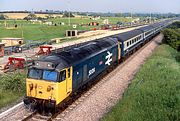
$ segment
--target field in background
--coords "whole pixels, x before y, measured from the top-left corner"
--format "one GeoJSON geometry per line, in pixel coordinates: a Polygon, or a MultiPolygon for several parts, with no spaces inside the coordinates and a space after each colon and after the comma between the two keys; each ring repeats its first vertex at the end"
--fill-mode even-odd
{"type": "MultiPolygon", "coordinates": [[[[23,19],[30,14],[28,13],[4,13],[2,14],[6,16],[10,19],[23,19]]],[[[49,15],[50,14],[36,14],[37,17],[42,17],[43,18],[49,15]]],[[[60,14],[51,14],[51,16],[56,17],[61,17],[64,15],[60,14]]]]}
{"type": "Polygon", "coordinates": [[[180,85],[180,61],[176,59],[178,55],[180,55],[176,50],[167,45],[162,45],[157,48],[155,53],[148,60],[140,70],[133,80],[132,83],[127,90],[122,98],[117,105],[115,105],[112,109],[102,120],[103,121],[176,121],[180,120],[180,85]]]}
{"type": "MultiPolygon", "coordinates": [[[[100,26],[96,27],[92,26],[79,26],[79,24],[87,24],[91,22],[99,22],[101,26],[103,23],[103,20],[108,18],[103,18],[102,18],[98,20],[92,20],[88,17],[82,17],[84,18],[76,17],[75,18],[71,18],[71,26],[68,25],[69,19],[70,18],[62,18],[48,19],[49,22],[53,22],[53,24],[57,23],[57,26],[44,24],[41,24],[37,22],[33,22],[22,20],[6,20],[6,22],[2,20],[0,22],[0,30],[1,30],[0,34],[0,38],[9,37],[24,37],[26,41],[27,40],[33,40],[46,41],[51,39],[56,38],[64,37],[65,33],[65,31],[69,29],[73,29],[72,25],[75,24],[77,24],[78,25],[76,29],[79,30],[91,30],[94,28],[99,28],[100,26]],[[14,26],[16,23],[18,26],[15,30],[14,26]],[[66,25],[59,25],[59,23],[63,23],[62,22],[66,25]],[[8,27],[4,27],[6,23],[8,27]]],[[[109,17],[109,22],[113,24],[114,24],[120,21],[121,22],[127,22],[132,21],[128,18],[123,18],[113,17],[109,17]]]]}

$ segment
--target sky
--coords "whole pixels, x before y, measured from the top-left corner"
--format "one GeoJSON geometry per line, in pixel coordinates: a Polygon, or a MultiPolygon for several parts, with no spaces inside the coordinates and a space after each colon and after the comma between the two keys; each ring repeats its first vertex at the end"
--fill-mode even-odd
{"type": "Polygon", "coordinates": [[[170,13],[168,12],[175,13],[180,13],[180,0],[0,0],[0,11],[4,11],[11,10],[15,11],[16,10],[35,10],[33,11],[40,10],[58,10],[62,11],[66,10],[83,12],[120,12],[149,13],[170,13]]]}

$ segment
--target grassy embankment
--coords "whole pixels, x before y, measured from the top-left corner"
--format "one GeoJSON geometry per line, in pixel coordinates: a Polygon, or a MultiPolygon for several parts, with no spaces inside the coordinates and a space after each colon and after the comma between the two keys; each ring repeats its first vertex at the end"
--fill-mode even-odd
{"type": "Polygon", "coordinates": [[[131,84],[124,94],[122,100],[119,101],[112,109],[102,120],[105,121],[170,121],[176,121],[180,120],[180,62],[179,58],[177,58],[180,53],[171,47],[163,44],[157,48],[154,54],[147,61],[137,74],[133,80],[131,84]]]}
{"type": "Polygon", "coordinates": [[[13,73],[15,74],[4,75],[0,75],[0,86],[1,84],[0,89],[0,110],[3,107],[15,102],[22,97],[25,93],[25,75],[23,74],[17,73],[13,73]]]}

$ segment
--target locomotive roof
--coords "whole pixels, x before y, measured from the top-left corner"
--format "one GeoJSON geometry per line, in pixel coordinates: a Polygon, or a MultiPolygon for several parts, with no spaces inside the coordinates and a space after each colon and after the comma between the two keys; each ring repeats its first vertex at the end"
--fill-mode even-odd
{"type": "Polygon", "coordinates": [[[93,41],[88,43],[85,45],[75,48],[70,49],[69,51],[65,51],[58,53],[53,53],[47,56],[45,56],[39,59],[38,61],[49,62],[53,63],[55,65],[56,69],[61,69],[66,68],[70,66],[75,63],[82,61],[82,60],[92,56],[103,50],[113,46],[117,45],[117,39],[109,37],[108,38],[104,38],[96,40],[93,41]]]}
{"type": "Polygon", "coordinates": [[[153,28],[150,24],[149,26],[147,26],[139,28],[139,30],[142,30],[144,32],[148,31],[154,28],[154,26],[153,28]]]}
{"type": "Polygon", "coordinates": [[[118,38],[119,41],[123,42],[128,40],[132,38],[141,34],[143,33],[141,32],[143,31],[137,29],[133,30],[126,32],[114,35],[112,37],[118,38]]]}

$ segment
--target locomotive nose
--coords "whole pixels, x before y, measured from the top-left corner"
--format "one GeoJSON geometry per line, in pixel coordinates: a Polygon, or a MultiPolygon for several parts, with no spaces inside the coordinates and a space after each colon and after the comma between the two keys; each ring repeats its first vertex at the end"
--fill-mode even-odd
{"type": "Polygon", "coordinates": [[[28,96],[40,99],[45,99],[50,100],[48,99],[55,100],[55,90],[54,92],[55,87],[54,84],[53,86],[51,82],[51,84],[48,82],[42,81],[44,82],[40,81],[36,81],[36,82],[31,81],[27,81],[27,96],[28,96]]]}

